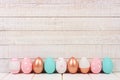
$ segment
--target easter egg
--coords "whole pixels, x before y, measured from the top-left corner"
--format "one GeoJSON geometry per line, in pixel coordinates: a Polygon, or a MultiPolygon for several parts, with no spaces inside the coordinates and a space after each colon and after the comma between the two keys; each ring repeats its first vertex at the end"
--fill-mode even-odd
{"type": "Polygon", "coordinates": [[[98,58],[94,58],[93,60],[92,58],[91,65],[91,72],[96,74],[101,72],[102,66],[101,60],[98,58]]]}
{"type": "Polygon", "coordinates": [[[86,57],[82,57],[79,63],[79,67],[81,72],[84,73],[88,73],[90,69],[90,64],[87,58],[86,57]]]}
{"type": "Polygon", "coordinates": [[[59,73],[65,73],[67,68],[67,64],[64,58],[58,58],[56,61],[56,71],[59,73]]]}
{"type": "Polygon", "coordinates": [[[26,73],[31,73],[32,69],[32,60],[28,58],[24,58],[21,63],[21,66],[22,72],[28,74],[26,73]]]}
{"type": "Polygon", "coordinates": [[[43,70],[43,60],[39,57],[38,57],[34,60],[33,65],[33,69],[34,73],[41,73],[43,70]]]}
{"type": "Polygon", "coordinates": [[[19,73],[20,71],[20,61],[16,58],[12,58],[9,63],[9,68],[10,72],[16,74],[14,73],[19,73]]]}
{"type": "Polygon", "coordinates": [[[55,62],[53,58],[47,58],[44,63],[44,68],[47,74],[48,72],[50,74],[55,72],[56,66],[55,62]]]}
{"type": "Polygon", "coordinates": [[[72,57],[68,60],[67,65],[68,71],[71,73],[77,73],[79,65],[77,59],[74,57],[72,57]]]}
{"type": "Polygon", "coordinates": [[[106,57],[106,58],[103,59],[103,63],[102,64],[103,68],[103,72],[107,74],[112,73],[113,67],[113,63],[111,58],[106,57]]]}

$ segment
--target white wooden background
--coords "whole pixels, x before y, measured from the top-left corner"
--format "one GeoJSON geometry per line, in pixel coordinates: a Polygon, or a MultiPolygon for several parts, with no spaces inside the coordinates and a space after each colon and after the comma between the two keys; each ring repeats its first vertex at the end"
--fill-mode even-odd
{"type": "Polygon", "coordinates": [[[96,57],[100,57],[101,59],[106,56],[110,56],[113,59],[114,63],[114,71],[120,71],[120,17],[120,0],[0,0],[0,68],[0,72],[8,72],[8,62],[10,58],[15,57],[22,58],[27,57],[34,58],[38,56],[45,58],[50,56],[54,58],[61,57],[70,58],[68,57],[74,56],[78,58],[79,59],[84,56],[88,57],[90,59],[96,57]]]}

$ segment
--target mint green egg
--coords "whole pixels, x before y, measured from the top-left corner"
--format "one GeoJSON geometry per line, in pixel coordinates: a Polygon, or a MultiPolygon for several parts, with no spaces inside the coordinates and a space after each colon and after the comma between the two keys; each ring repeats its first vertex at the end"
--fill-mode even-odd
{"type": "Polygon", "coordinates": [[[112,73],[113,69],[113,63],[111,58],[109,58],[107,57],[103,59],[103,65],[102,63],[103,68],[103,72],[107,74],[108,74],[112,73]]]}
{"type": "Polygon", "coordinates": [[[56,64],[53,58],[47,58],[45,61],[44,66],[45,72],[49,74],[54,73],[56,68],[56,64]]]}

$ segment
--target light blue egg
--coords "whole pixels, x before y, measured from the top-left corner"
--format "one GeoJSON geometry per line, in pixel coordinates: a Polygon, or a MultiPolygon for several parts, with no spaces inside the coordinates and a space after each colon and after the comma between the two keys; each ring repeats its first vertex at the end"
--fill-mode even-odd
{"type": "Polygon", "coordinates": [[[54,73],[56,68],[56,64],[53,58],[47,58],[45,61],[44,66],[44,68],[47,74],[48,72],[49,74],[54,73]]]}
{"type": "Polygon", "coordinates": [[[113,63],[111,58],[109,58],[107,57],[103,59],[103,63],[102,64],[103,68],[103,72],[107,74],[108,74],[112,73],[113,67],[113,63]]]}

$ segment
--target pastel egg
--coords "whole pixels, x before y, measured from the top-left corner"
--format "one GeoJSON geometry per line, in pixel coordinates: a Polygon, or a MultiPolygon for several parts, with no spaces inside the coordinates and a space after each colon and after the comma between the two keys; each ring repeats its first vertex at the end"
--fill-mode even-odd
{"type": "Polygon", "coordinates": [[[111,58],[106,57],[106,58],[103,59],[103,63],[102,64],[103,68],[103,72],[107,74],[112,73],[113,67],[113,63],[111,58]]]}
{"type": "Polygon", "coordinates": [[[68,61],[67,63],[68,71],[71,73],[77,73],[79,65],[77,59],[75,57],[71,57],[68,61]]]}
{"type": "Polygon", "coordinates": [[[56,71],[59,73],[65,73],[67,68],[67,64],[64,58],[58,58],[56,61],[56,71]]]}
{"type": "Polygon", "coordinates": [[[55,72],[56,66],[55,62],[53,58],[47,58],[44,63],[44,68],[47,74],[48,72],[50,74],[55,72]]]}
{"type": "Polygon", "coordinates": [[[87,58],[86,57],[82,57],[79,63],[79,67],[81,72],[84,73],[88,73],[90,69],[90,64],[87,58]]]}
{"type": "Polygon", "coordinates": [[[96,74],[101,72],[102,66],[101,60],[98,58],[94,58],[93,60],[92,58],[91,65],[91,72],[96,74]]]}
{"type": "Polygon", "coordinates": [[[43,60],[39,57],[38,57],[34,60],[33,65],[33,69],[34,73],[41,73],[43,70],[43,60]]]}
{"type": "Polygon", "coordinates": [[[31,73],[32,69],[32,60],[28,58],[24,58],[21,63],[21,66],[22,72],[28,74],[26,73],[31,73]]]}
{"type": "Polygon", "coordinates": [[[9,63],[9,68],[10,72],[16,74],[14,73],[19,73],[20,71],[20,61],[16,58],[12,58],[9,63]]]}

